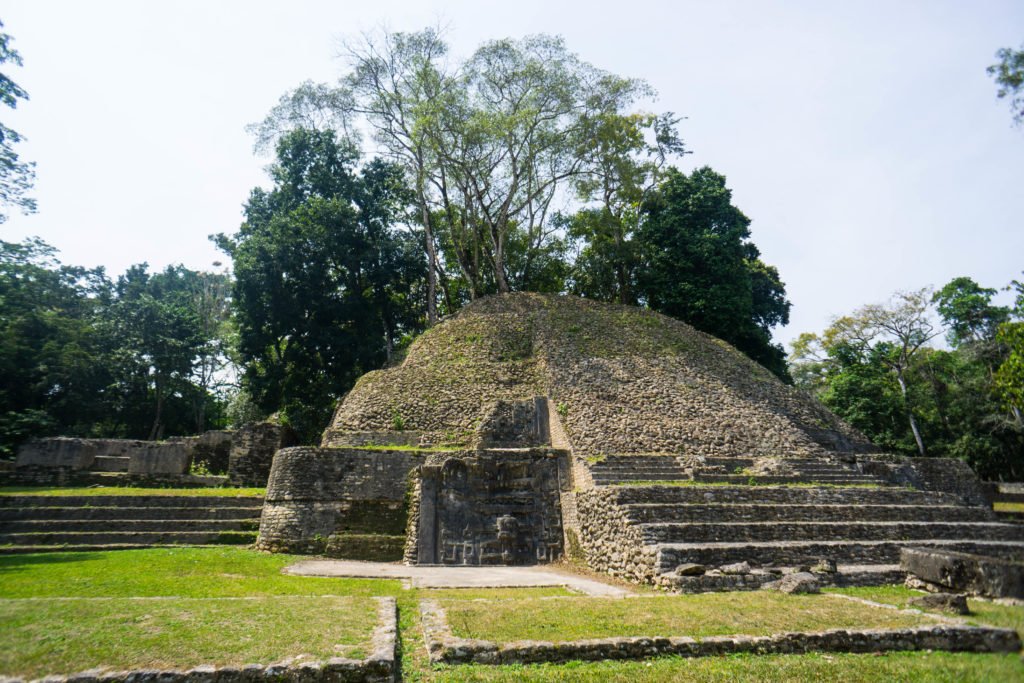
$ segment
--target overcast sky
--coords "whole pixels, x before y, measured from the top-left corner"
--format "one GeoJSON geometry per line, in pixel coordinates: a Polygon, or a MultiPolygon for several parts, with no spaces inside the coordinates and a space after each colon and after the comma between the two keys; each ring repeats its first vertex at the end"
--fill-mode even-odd
{"type": "Polygon", "coordinates": [[[998,48],[1024,44],[1024,2],[1017,0],[806,2],[626,2],[346,1],[130,2],[10,0],[0,3],[0,17],[26,62],[24,68],[4,68],[32,97],[2,119],[29,139],[19,147],[24,158],[37,162],[38,215],[14,215],[0,229],[0,238],[11,241],[36,234],[60,249],[64,263],[106,266],[113,276],[142,260],[157,268],[176,262],[201,270],[224,258],[205,238],[211,233],[236,231],[249,189],[268,182],[244,125],[261,119],[284,91],[307,79],[333,81],[345,67],[336,57],[338,41],[382,25],[400,32],[446,23],[455,56],[466,56],[484,40],[538,33],[560,34],[583,59],[620,75],[646,78],[661,96],[650,108],[686,116],[680,132],[692,153],[683,167],[708,165],[727,176],[736,203],[752,220],[753,239],[767,262],[778,266],[793,304],[790,326],[775,333],[785,343],[803,331],[821,331],[833,316],[885,298],[895,290],[942,284],[961,274],[998,288],[1021,276],[1024,262],[1024,129],[1011,127],[1010,111],[985,72],[998,48]]]}

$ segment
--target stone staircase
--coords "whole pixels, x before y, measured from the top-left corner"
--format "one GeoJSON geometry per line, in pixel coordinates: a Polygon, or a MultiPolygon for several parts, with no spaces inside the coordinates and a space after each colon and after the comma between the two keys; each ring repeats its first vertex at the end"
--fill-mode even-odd
{"type": "Polygon", "coordinates": [[[689,470],[672,456],[640,456],[631,468],[632,455],[605,458],[591,467],[596,488],[583,494],[579,507],[588,542],[600,569],[629,578],[656,582],[681,564],[696,563],[711,568],[746,560],[755,566],[789,567],[814,564],[824,558],[868,572],[875,568],[880,576],[890,576],[904,546],[928,546],[1006,556],[1024,556],[1024,526],[1000,521],[987,506],[968,505],[957,495],[894,486],[837,461],[784,458],[777,474],[750,474],[754,459],[728,458],[708,459],[689,470]]]}
{"type": "Polygon", "coordinates": [[[263,501],[260,497],[223,497],[176,495],[126,496],[18,496],[0,496],[0,553],[105,550],[175,545],[247,544],[255,542],[263,501]]]}

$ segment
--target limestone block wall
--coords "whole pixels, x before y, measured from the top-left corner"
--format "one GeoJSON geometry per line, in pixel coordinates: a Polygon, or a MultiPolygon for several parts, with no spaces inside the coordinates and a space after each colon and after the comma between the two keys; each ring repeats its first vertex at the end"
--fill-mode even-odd
{"type": "Polygon", "coordinates": [[[922,490],[948,493],[958,496],[968,505],[989,506],[990,502],[983,484],[971,468],[963,461],[952,458],[933,458],[907,457],[891,455],[859,455],[856,460],[858,468],[865,473],[881,477],[890,483],[922,490]]]}
{"type": "Polygon", "coordinates": [[[45,485],[90,484],[102,473],[115,473],[123,478],[123,483],[144,484],[151,483],[193,485],[206,485],[214,481],[219,484],[222,480],[208,480],[190,476],[189,471],[195,456],[219,451],[226,454],[232,441],[232,432],[212,431],[196,437],[175,437],[162,441],[153,441],[122,439],[92,439],[57,437],[30,440],[19,447],[14,469],[8,479],[15,483],[45,485]]]}
{"type": "Polygon", "coordinates": [[[580,543],[587,565],[593,570],[640,582],[651,582],[655,575],[655,552],[652,546],[645,546],[641,531],[632,523],[619,505],[617,491],[607,488],[597,488],[575,492],[575,499],[578,515],[578,531],[580,543]]]}
{"type": "Polygon", "coordinates": [[[551,441],[548,413],[548,402],[546,397],[536,397],[531,399],[516,401],[501,400],[493,403],[477,431],[477,444],[478,448],[501,447],[533,447],[549,445],[551,441]]]}
{"type": "Polygon", "coordinates": [[[231,485],[261,487],[267,484],[274,456],[277,450],[295,445],[297,440],[293,432],[288,427],[271,422],[244,424],[235,434],[231,445],[228,462],[228,478],[231,485]]]}
{"type": "Polygon", "coordinates": [[[93,464],[97,451],[97,445],[94,440],[60,437],[30,440],[19,447],[15,464],[15,468],[32,467],[39,467],[66,468],[72,470],[82,470],[89,469],[93,464]]]}
{"type": "Polygon", "coordinates": [[[410,474],[423,458],[422,454],[408,451],[364,450],[337,448],[293,447],[279,450],[273,459],[257,543],[257,548],[275,552],[309,552],[340,556],[352,556],[351,544],[370,544],[359,549],[374,553],[392,550],[400,557],[407,517],[405,500],[410,474]]]}

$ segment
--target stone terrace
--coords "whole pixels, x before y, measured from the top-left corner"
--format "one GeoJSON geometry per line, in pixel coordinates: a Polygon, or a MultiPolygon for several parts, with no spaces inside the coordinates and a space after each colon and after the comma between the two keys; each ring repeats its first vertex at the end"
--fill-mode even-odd
{"type": "MultiPolygon", "coordinates": [[[[841,565],[873,566],[879,574],[888,574],[898,562],[901,546],[929,546],[1010,555],[1024,552],[1024,528],[998,521],[989,507],[965,504],[964,498],[948,492],[918,490],[890,485],[889,481],[863,473],[851,465],[826,460],[782,459],[776,474],[703,474],[701,469],[689,470],[675,457],[619,456],[606,458],[591,466],[596,488],[577,493],[581,539],[591,567],[630,579],[671,585],[676,566],[689,562],[712,567],[744,561],[757,565],[791,566],[815,563],[826,557],[841,565]]],[[[748,469],[757,464],[748,459],[731,459],[729,470],[748,469]]]]}
{"type": "Polygon", "coordinates": [[[247,544],[254,541],[263,503],[260,497],[177,496],[171,495],[128,496],[0,496],[0,553],[40,552],[54,550],[72,551],[121,549],[167,545],[247,544]]]}

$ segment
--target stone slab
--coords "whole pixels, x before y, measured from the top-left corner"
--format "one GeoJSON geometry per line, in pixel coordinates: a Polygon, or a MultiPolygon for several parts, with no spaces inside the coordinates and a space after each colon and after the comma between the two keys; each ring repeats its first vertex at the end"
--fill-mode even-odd
{"type": "Polygon", "coordinates": [[[979,555],[928,548],[904,548],[901,553],[901,565],[906,571],[927,582],[958,591],[998,598],[1024,598],[1024,562],[979,555]]]}

